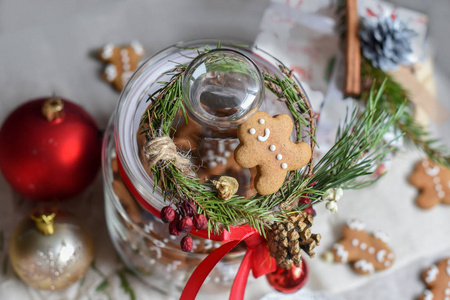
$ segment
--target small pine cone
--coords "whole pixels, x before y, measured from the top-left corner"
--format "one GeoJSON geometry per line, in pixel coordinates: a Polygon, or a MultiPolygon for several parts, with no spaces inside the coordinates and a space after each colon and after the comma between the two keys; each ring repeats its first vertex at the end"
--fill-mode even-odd
{"type": "Polygon", "coordinates": [[[311,234],[310,228],[313,223],[313,217],[304,211],[296,215],[290,215],[284,223],[274,223],[271,227],[272,230],[268,232],[268,245],[271,256],[274,257],[278,266],[285,269],[290,269],[293,263],[296,267],[300,266],[302,261],[300,248],[313,258],[314,254],[313,248],[320,243],[321,234],[311,234]]]}

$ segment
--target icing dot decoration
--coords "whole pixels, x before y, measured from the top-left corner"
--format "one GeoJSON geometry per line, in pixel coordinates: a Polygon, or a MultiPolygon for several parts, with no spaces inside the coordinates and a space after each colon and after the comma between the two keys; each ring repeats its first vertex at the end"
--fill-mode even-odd
{"type": "Polygon", "coordinates": [[[275,151],[276,150],[276,146],[274,145],[270,145],[269,149],[271,150],[269,151],[275,151]]]}
{"type": "Polygon", "coordinates": [[[277,160],[281,160],[283,156],[281,154],[277,154],[276,158],[277,160]]]}
{"type": "Polygon", "coordinates": [[[282,169],[287,169],[288,165],[286,163],[282,163],[281,166],[282,169]]]}
{"type": "Polygon", "coordinates": [[[256,131],[254,128],[250,128],[249,133],[253,135],[254,133],[255,135],[256,131]]]}

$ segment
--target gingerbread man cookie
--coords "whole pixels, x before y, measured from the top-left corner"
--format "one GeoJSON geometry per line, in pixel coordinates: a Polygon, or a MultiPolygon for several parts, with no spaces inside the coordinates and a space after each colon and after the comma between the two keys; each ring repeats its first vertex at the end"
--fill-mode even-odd
{"type": "Polygon", "coordinates": [[[395,256],[387,244],[387,235],[382,232],[375,232],[374,234],[370,234],[364,231],[364,224],[358,220],[350,220],[344,227],[342,240],[334,244],[332,250],[324,255],[324,258],[331,261],[343,263],[351,263],[353,268],[357,273],[365,275],[370,274],[376,271],[383,270],[389,268],[393,263],[395,256]]]}
{"type": "Polygon", "coordinates": [[[107,63],[107,64],[103,73],[103,78],[110,83],[119,91],[121,91],[139,65],[139,61],[144,53],[143,46],[138,42],[134,41],[129,45],[123,47],[119,47],[112,44],[107,44],[100,50],[99,55],[101,60],[107,63]]]}
{"type": "Polygon", "coordinates": [[[427,287],[423,294],[420,296],[419,300],[450,300],[450,257],[449,257],[442,260],[436,264],[426,269],[422,274],[422,278],[427,287]]]}
{"type": "Polygon", "coordinates": [[[291,119],[288,115],[284,114],[277,115],[273,117],[264,112],[260,111],[238,127],[237,133],[240,143],[235,151],[235,160],[242,168],[250,168],[257,167],[257,173],[255,179],[255,187],[258,193],[262,195],[267,195],[276,192],[282,185],[285,179],[287,172],[299,169],[306,165],[309,161],[311,157],[311,148],[307,143],[303,142],[296,143],[289,140],[293,127],[293,123],[291,119]]]}
{"type": "Polygon", "coordinates": [[[439,203],[450,204],[450,169],[433,164],[429,159],[424,159],[416,164],[415,169],[409,178],[409,182],[419,189],[419,194],[416,200],[416,204],[423,209],[430,209],[439,203]]]}

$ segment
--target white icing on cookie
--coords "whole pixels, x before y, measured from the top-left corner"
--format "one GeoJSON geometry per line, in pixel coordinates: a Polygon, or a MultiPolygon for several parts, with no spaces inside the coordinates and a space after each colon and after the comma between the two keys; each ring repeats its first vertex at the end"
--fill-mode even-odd
{"type": "Polygon", "coordinates": [[[123,65],[123,69],[127,71],[131,69],[131,67],[129,63],[124,63],[123,65]]]}
{"type": "Polygon", "coordinates": [[[218,152],[222,154],[225,150],[225,145],[224,140],[219,140],[218,143],[218,152]]]}
{"type": "Polygon", "coordinates": [[[391,263],[389,260],[387,260],[384,262],[384,266],[386,267],[389,267],[391,263]]]}
{"type": "Polygon", "coordinates": [[[370,247],[368,250],[369,254],[373,254],[375,252],[375,248],[374,247],[370,247]]]}
{"type": "Polygon", "coordinates": [[[388,259],[393,260],[395,256],[394,257],[394,253],[391,252],[387,255],[388,259]]]}
{"type": "Polygon", "coordinates": [[[108,81],[112,82],[117,76],[117,70],[116,66],[112,64],[108,64],[105,69],[106,79],[108,81]]]}
{"type": "Polygon", "coordinates": [[[357,268],[363,271],[364,272],[372,273],[374,272],[374,268],[373,264],[365,260],[359,260],[353,265],[357,268]]]}
{"type": "Polygon", "coordinates": [[[281,166],[282,169],[287,169],[288,165],[286,163],[282,163],[281,166]]]}
{"type": "Polygon", "coordinates": [[[341,260],[341,262],[346,263],[348,259],[348,255],[349,255],[348,251],[346,251],[343,245],[337,243],[333,245],[333,248],[336,249],[336,254],[341,260]]]}
{"type": "Polygon", "coordinates": [[[231,152],[229,151],[225,151],[224,154],[224,156],[228,158],[229,156],[230,158],[231,152]]]}
{"type": "Polygon", "coordinates": [[[425,171],[427,175],[428,173],[428,175],[433,177],[438,175],[440,171],[440,167],[439,166],[435,166],[432,168],[426,168],[425,171]]]}
{"type": "Polygon", "coordinates": [[[367,244],[366,243],[362,243],[361,242],[360,247],[361,250],[365,250],[367,248],[367,244]]]}
{"type": "Polygon", "coordinates": [[[349,228],[354,230],[361,231],[365,229],[365,224],[360,221],[361,220],[356,219],[352,219],[352,220],[347,221],[347,226],[348,224],[349,228]]]}
{"type": "Polygon", "coordinates": [[[433,300],[433,296],[434,296],[432,292],[431,291],[427,289],[427,290],[424,291],[424,300],[433,300]]]}
{"type": "Polygon", "coordinates": [[[281,160],[283,156],[281,154],[277,154],[276,158],[277,160],[281,160]]]}
{"type": "Polygon", "coordinates": [[[386,250],[382,249],[378,251],[376,255],[377,261],[381,263],[382,262],[384,261],[386,254],[386,250]]]}
{"type": "Polygon", "coordinates": [[[122,63],[127,64],[130,62],[129,53],[127,49],[123,49],[120,51],[121,57],[121,59],[122,63]]]}
{"type": "Polygon", "coordinates": [[[249,131],[249,133],[253,135],[254,133],[255,135],[256,131],[254,128],[250,128],[249,131]]]}
{"type": "Polygon", "coordinates": [[[132,41],[131,43],[131,47],[132,47],[136,54],[140,56],[141,55],[145,52],[144,51],[142,44],[137,41],[132,41]]]}
{"type": "Polygon", "coordinates": [[[263,119],[259,119],[258,123],[259,121],[259,124],[265,124],[265,120],[263,119]]]}
{"type": "Polygon", "coordinates": [[[445,294],[446,296],[450,296],[450,288],[446,288],[448,289],[445,289],[445,294]]]}
{"type": "Polygon", "coordinates": [[[269,149],[271,150],[269,151],[275,151],[276,150],[276,146],[274,145],[270,145],[269,149]]]}
{"type": "Polygon", "coordinates": [[[439,272],[439,271],[436,265],[432,265],[434,266],[431,266],[426,275],[425,281],[427,282],[425,283],[430,283],[435,281],[437,276],[439,272]]]}
{"type": "Polygon", "coordinates": [[[211,161],[208,163],[208,166],[209,168],[213,168],[217,167],[218,163],[217,165],[217,162],[213,161],[211,161]]]}
{"type": "Polygon", "coordinates": [[[269,138],[270,134],[270,130],[269,128],[265,128],[264,133],[266,134],[263,136],[259,136],[257,137],[258,141],[263,142],[264,142],[269,138]]]}
{"type": "Polygon", "coordinates": [[[354,247],[358,246],[359,242],[359,240],[357,239],[353,239],[351,242],[354,247]]]}
{"type": "Polygon", "coordinates": [[[113,51],[115,47],[113,44],[108,44],[103,47],[101,57],[106,60],[107,59],[111,58],[113,54],[113,51]]]}
{"type": "Polygon", "coordinates": [[[215,160],[219,163],[225,165],[227,164],[227,159],[224,157],[217,156],[215,160]]]}
{"type": "Polygon", "coordinates": [[[384,243],[388,243],[389,239],[389,238],[388,234],[382,231],[377,231],[374,233],[374,237],[384,242],[384,243]]]}

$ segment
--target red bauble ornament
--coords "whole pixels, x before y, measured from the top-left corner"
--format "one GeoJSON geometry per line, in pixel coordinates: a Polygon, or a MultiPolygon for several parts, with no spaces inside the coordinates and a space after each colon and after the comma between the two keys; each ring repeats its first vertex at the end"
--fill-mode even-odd
{"type": "Polygon", "coordinates": [[[267,274],[266,278],[271,287],[280,292],[285,293],[293,293],[297,291],[304,286],[307,280],[308,276],[308,267],[304,259],[300,267],[291,266],[291,269],[287,270],[279,267],[272,273],[267,274]]]}
{"type": "Polygon", "coordinates": [[[42,98],[25,103],[13,111],[5,121],[0,130],[0,167],[5,178],[17,192],[31,199],[39,201],[52,200],[60,200],[75,196],[90,184],[95,177],[100,166],[101,148],[101,138],[98,127],[95,122],[87,112],[79,106],[66,100],[58,98],[42,98]]]}

